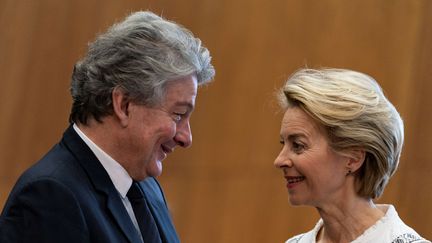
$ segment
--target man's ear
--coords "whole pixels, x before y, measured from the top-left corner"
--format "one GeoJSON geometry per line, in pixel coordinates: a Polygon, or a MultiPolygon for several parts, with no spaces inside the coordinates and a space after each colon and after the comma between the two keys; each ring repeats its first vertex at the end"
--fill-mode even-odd
{"type": "Polygon", "coordinates": [[[349,151],[348,159],[347,168],[349,171],[354,173],[356,171],[361,167],[365,160],[366,151],[365,153],[364,149],[356,148],[349,151]]]}
{"type": "Polygon", "coordinates": [[[113,114],[119,121],[121,126],[123,127],[127,127],[129,120],[129,102],[128,98],[120,87],[113,88],[112,95],[113,114]]]}

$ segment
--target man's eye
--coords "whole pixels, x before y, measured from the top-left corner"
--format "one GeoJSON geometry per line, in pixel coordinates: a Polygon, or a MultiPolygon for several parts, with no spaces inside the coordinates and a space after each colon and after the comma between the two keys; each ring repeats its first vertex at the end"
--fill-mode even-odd
{"type": "Polygon", "coordinates": [[[180,122],[183,116],[183,114],[177,113],[173,113],[173,116],[172,117],[175,122],[180,122]]]}

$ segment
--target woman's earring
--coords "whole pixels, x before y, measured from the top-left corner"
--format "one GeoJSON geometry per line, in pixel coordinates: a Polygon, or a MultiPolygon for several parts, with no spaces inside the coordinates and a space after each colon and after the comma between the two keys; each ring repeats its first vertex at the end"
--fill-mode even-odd
{"type": "Polygon", "coordinates": [[[348,170],[347,174],[346,172],[346,176],[350,175],[352,173],[351,170],[348,170]]]}

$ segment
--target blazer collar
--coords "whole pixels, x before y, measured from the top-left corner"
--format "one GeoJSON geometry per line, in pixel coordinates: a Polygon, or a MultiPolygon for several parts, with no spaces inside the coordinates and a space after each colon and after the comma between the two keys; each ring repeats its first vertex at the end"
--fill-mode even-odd
{"type": "Polygon", "coordinates": [[[64,134],[61,143],[69,149],[88,176],[95,189],[106,196],[107,207],[115,218],[119,226],[130,242],[135,243],[142,242],[122,202],[119,194],[105,170],[91,150],[73,129],[72,125],[70,125],[64,134]]]}

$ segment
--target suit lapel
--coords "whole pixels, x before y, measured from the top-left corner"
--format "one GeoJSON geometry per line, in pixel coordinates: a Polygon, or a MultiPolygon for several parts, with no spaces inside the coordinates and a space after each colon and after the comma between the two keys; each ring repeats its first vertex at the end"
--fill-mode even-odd
{"type": "Polygon", "coordinates": [[[135,243],[142,242],[122,202],[119,194],[115,188],[109,176],[101,164],[93,153],[75,131],[71,125],[64,134],[62,142],[72,153],[87,174],[95,189],[102,194],[106,199],[107,208],[115,219],[118,225],[130,242],[135,243]]]}
{"type": "Polygon", "coordinates": [[[150,210],[155,220],[161,235],[162,242],[169,242],[171,243],[180,242],[176,233],[175,229],[173,225],[166,205],[164,199],[164,197],[158,184],[154,178],[149,178],[139,183],[143,190],[144,195],[149,205],[150,210]]]}
{"type": "Polygon", "coordinates": [[[119,226],[125,234],[129,240],[131,242],[136,243],[140,242],[141,243],[142,241],[135,228],[132,223],[132,222],[119,196],[115,197],[113,196],[109,196],[108,198],[107,205],[112,214],[116,220],[119,226]],[[124,210],[119,210],[120,208],[124,210]]]}

